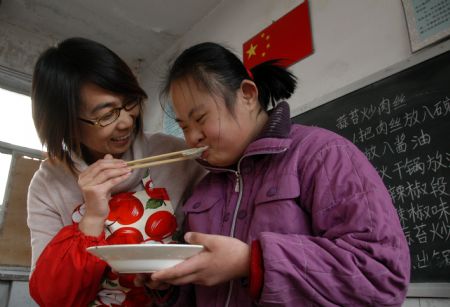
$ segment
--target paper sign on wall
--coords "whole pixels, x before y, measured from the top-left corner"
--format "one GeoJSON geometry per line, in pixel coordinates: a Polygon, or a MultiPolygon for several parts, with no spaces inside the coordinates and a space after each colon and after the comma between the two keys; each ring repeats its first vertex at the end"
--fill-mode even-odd
{"type": "Polygon", "coordinates": [[[405,12],[408,28],[411,44],[411,49],[414,52],[436,42],[450,36],[450,1],[446,0],[402,0],[405,12]]]}

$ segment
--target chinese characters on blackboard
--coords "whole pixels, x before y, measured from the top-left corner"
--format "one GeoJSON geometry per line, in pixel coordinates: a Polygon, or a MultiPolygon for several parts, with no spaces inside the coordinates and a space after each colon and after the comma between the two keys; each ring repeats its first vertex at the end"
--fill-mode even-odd
{"type": "Polygon", "coordinates": [[[415,246],[412,250],[412,261],[413,269],[418,270],[433,267],[437,268],[450,267],[450,244],[439,244],[433,245],[434,242],[450,242],[450,210],[448,186],[450,166],[450,150],[444,150],[438,145],[446,141],[450,143],[450,131],[444,134],[448,139],[442,139],[442,131],[438,129],[440,121],[450,121],[450,98],[446,95],[435,101],[430,101],[426,104],[409,106],[406,94],[400,93],[392,97],[384,97],[377,103],[353,108],[349,111],[338,115],[335,124],[335,131],[350,138],[365,154],[369,160],[373,162],[386,185],[396,206],[402,227],[410,246],[415,246]]]}

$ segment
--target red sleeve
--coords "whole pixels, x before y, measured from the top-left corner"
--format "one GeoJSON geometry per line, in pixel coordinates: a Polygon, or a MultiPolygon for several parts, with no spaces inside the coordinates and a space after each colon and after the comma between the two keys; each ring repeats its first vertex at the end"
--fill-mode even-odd
{"type": "Polygon", "coordinates": [[[251,248],[250,271],[249,285],[249,289],[250,295],[254,300],[258,300],[262,291],[263,283],[264,270],[263,263],[262,250],[259,240],[252,241],[251,248]]]}
{"type": "Polygon", "coordinates": [[[106,263],[93,255],[86,251],[87,247],[107,244],[103,234],[98,237],[92,237],[84,235],[78,228],[78,224],[63,227],[59,232],[46,247],[37,261],[35,269],[31,276],[29,285],[30,289],[30,293],[34,300],[41,306],[86,306],[96,297],[106,265],[106,263]]]}

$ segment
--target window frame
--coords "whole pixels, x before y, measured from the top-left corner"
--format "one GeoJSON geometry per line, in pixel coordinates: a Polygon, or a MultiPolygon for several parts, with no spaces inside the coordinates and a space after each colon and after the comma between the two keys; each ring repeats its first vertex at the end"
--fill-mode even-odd
{"type": "Polygon", "coordinates": [[[9,169],[8,173],[8,177],[6,182],[4,195],[3,197],[3,201],[0,205],[0,231],[3,226],[3,222],[9,199],[10,192],[12,188],[11,185],[11,176],[14,170],[15,164],[17,158],[22,156],[27,157],[33,159],[41,160],[45,159],[45,152],[38,150],[24,147],[0,141],[0,153],[7,154],[11,155],[11,160],[9,169]]]}
{"type": "MultiPolygon", "coordinates": [[[[18,156],[24,156],[35,159],[43,160],[46,152],[9,143],[0,140],[0,153],[12,155],[8,173],[8,177],[6,183],[3,197],[3,201],[0,205],[0,231],[3,226],[3,222],[8,202],[11,189],[11,175],[14,170],[15,162],[18,156]]],[[[31,96],[32,77],[30,74],[24,73],[6,66],[0,64],[0,87],[6,90],[20,94],[31,96]]]]}

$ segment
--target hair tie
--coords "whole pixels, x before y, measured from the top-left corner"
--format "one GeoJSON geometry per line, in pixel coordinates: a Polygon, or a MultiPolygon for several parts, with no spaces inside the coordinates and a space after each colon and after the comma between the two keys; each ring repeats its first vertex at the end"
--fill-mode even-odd
{"type": "Polygon", "coordinates": [[[255,80],[254,79],[253,75],[250,69],[246,68],[247,73],[251,80],[255,80]]]}

